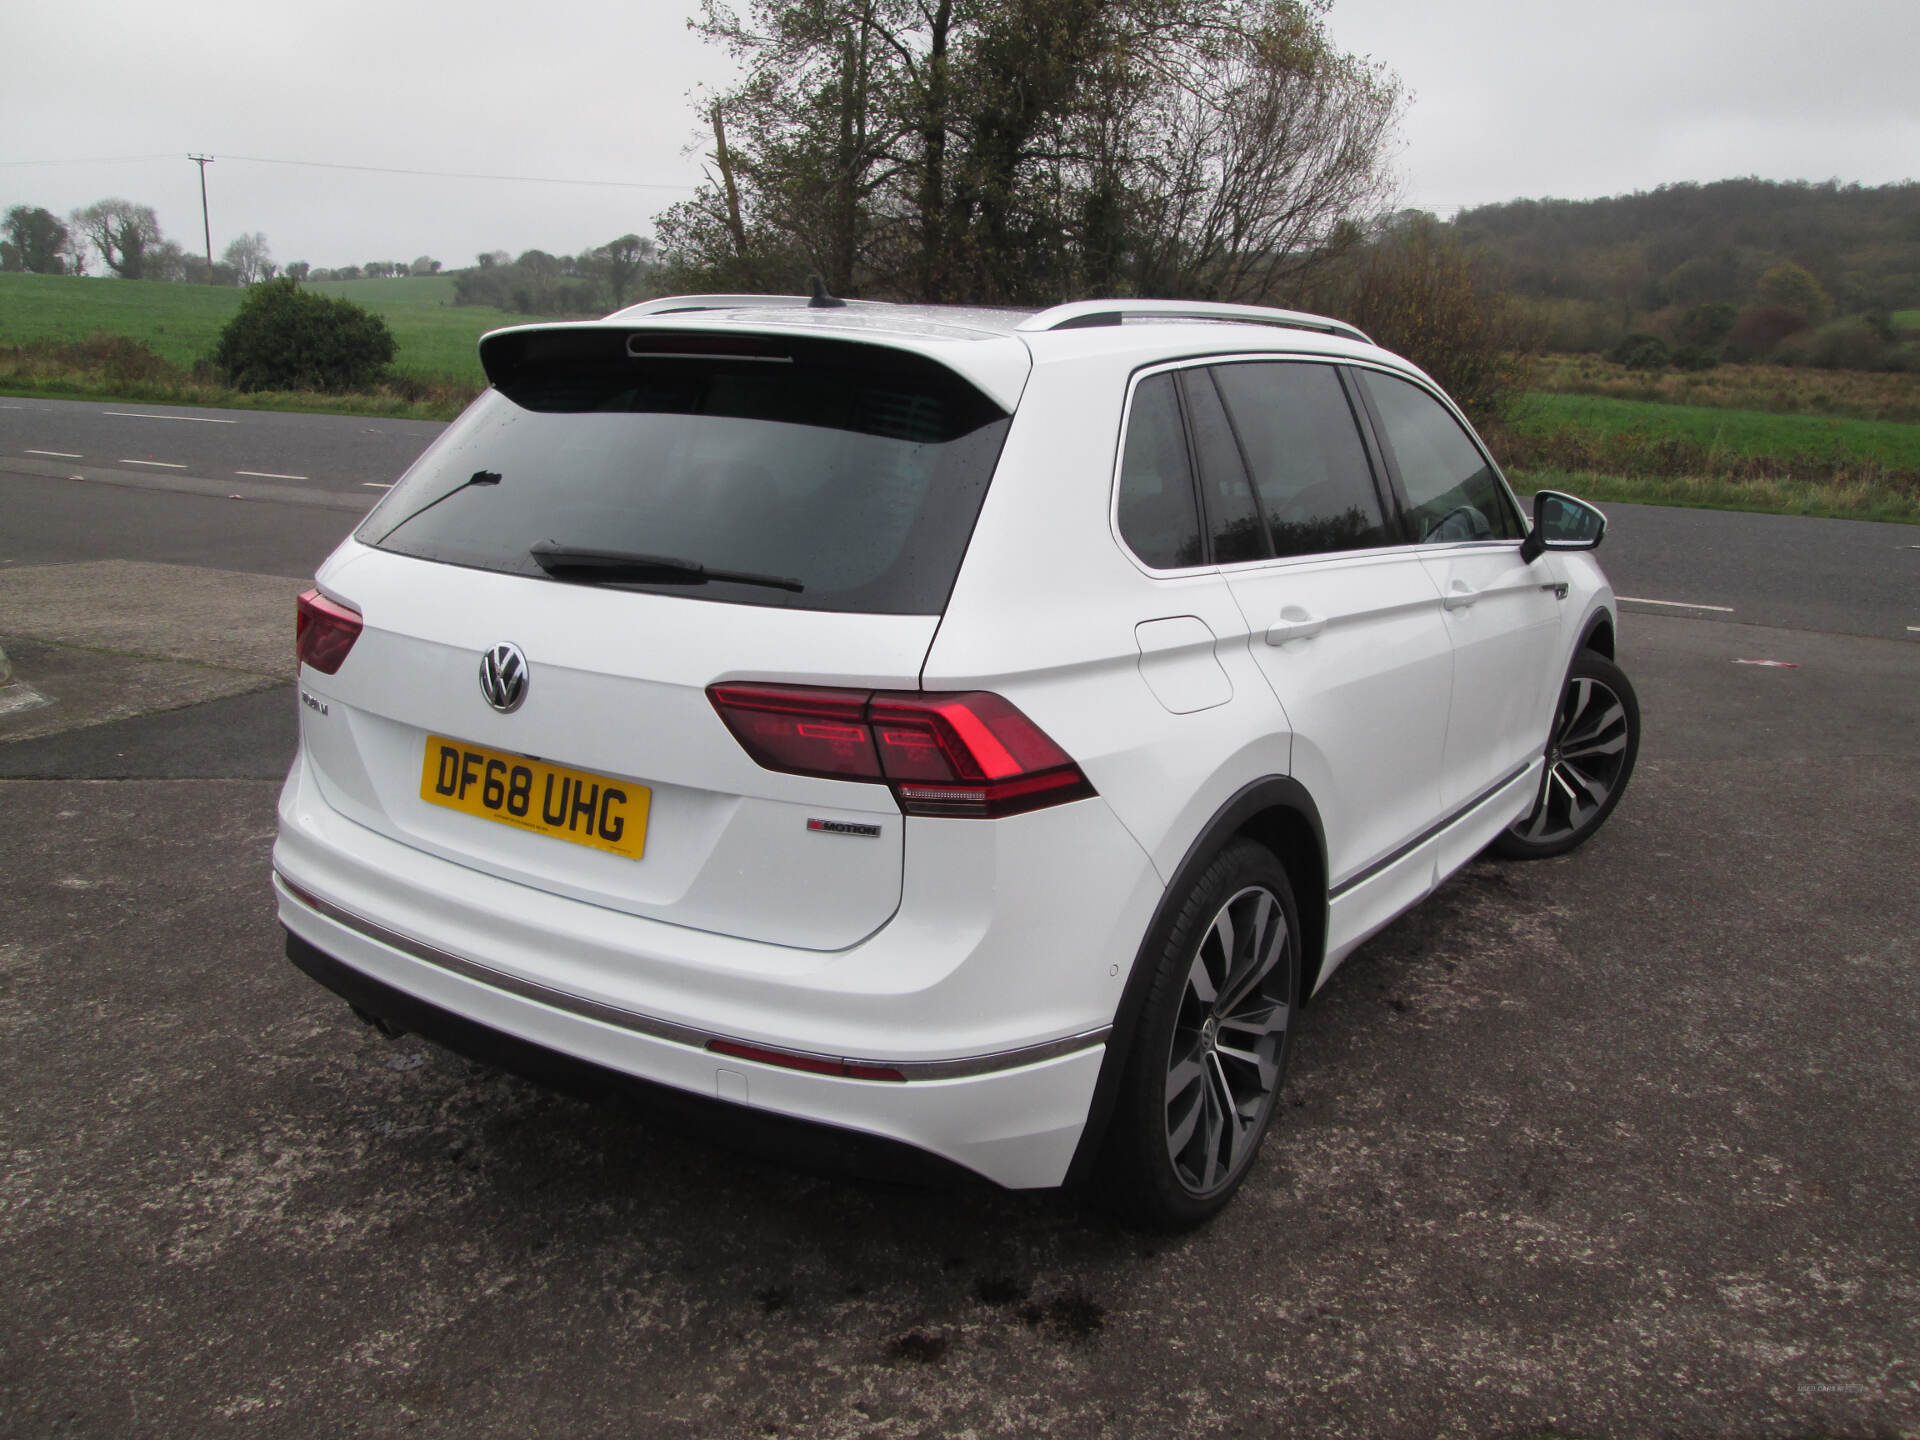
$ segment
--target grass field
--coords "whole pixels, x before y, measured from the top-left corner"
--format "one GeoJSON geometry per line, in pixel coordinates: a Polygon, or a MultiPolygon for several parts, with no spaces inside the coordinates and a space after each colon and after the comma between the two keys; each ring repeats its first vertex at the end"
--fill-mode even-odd
{"type": "Polygon", "coordinates": [[[1565,488],[1590,498],[1920,523],[1920,424],[1678,405],[1599,396],[1535,393],[1506,425],[1488,428],[1488,440],[1515,481],[1531,487],[1565,488]]]}
{"type": "Polygon", "coordinates": [[[1625,437],[1648,442],[1672,442],[1716,459],[1798,459],[1832,466],[1873,465],[1892,470],[1920,470],[1920,424],[1644,402],[1598,396],[1537,393],[1530,395],[1510,426],[1516,433],[1578,435],[1604,443],[1625,437]]]}
{"type": "MultiPolygon", "coordinates": [[[[40,341],[74,342],[102,333],[139,338],[166,361],[188,368],[211,352],[224,325],[240,307],[242,290],[174,283],[0,273],[0,346],[28,345],[40,341]]],[[[451,277],[427,277],[316,283],[311,288],[317,293],[351,299],[385,318],[399,347],[393,367],[406,375],[482,383],[475,342],[485,331],[532,319],[485,307],[453,307],[451,277]]]]}
{"type": "Polygon", "coordinates": [[[1910,309],[1892,313],[1892,323],[1896,329],[1910,331],[1920,332],[1920,309],[1910,309]]]}

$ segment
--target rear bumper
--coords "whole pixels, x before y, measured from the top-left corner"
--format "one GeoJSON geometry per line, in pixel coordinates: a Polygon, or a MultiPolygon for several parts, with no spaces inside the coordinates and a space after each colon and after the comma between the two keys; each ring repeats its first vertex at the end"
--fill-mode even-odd
{"type": "Polygon", "coordinates": [[[400,1032],[417,1034],[466,1057],[585,1098],[624,1097],[639,1101],[650,1118],[663,1118],[703,1140],[735,1145],[757,1156],[770,1156],[810,1168],[880,1180],[938,1186],[980,1182],[978,1176],[929,1152],[876,1136],[789,1117],[656,1084],[548,1049],[441,1009],[337,961],[290,931],[284,936],[287,958],[310,978],[348,1002],[358,1013],[400,1032]]]}
{"type": "Polygon", "coordinates": [[[622,915],[476,872],[386,839],[331,811],[297,762],[282,797],[275,884],[281,922],[299,950],[432,1011],[559,1058],[693,1095],[910,1146],[1014,1189],[1061,1184],[1083,1131],[1125,971],[1160,891],[1146,858],[1097,799],[1000,822],[929,822],[965,828],[956,842],[977,852],[988,825],[996,852],[954,867],[937,831],[918,847],[940,872],[917,887],[911,874],[896,919],[860,945],[837,953],[794,951],[622,915]],[[820,1073],[714,1052],[716,1041],[897,1070],[903,1080],[820,1073]],[[1080,857],[1063,888],[1061,853],[1080,857]]]}

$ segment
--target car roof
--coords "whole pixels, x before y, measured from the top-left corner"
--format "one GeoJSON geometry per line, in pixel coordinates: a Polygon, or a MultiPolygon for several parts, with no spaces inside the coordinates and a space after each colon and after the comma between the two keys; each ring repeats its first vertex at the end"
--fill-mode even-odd
{"type": "Polygon", "coordinates": [[[1014,410],[1035,361],[1124,354],[1139,362],[1225,352],[1285,352],[1390,361],[1396,368],[1412,370],[1408,363],[1373,344],[1363,332],[1337,319],[1275,308],[1189,301],[1084,300],[1042,310],[861,301],[822,302],[799,295],[691,295],[659,298],[628,307],[597,320],[512,327],[481,337],[483,364],[496,337],[540,332],[615,329],[787,334],[801,332],[887,345],[932,358],[971,381],[1006,410],[1014,410]]]}

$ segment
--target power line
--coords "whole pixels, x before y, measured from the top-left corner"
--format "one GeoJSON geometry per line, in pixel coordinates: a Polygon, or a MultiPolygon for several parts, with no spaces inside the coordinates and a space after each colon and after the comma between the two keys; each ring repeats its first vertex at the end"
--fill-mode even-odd
{"type": "Polygon", "coordinates": [[[177,154],[151,155],[65,159],[20,160],[0,162],[0,168],[12,168],[32,166],[56,166],[129,163],[176,159],[177,154]]]}
{"type": "Polygon", "coordinates": [[[561,178],[399,168],[233,155],[222,158],[246,162],[408,176],[465,179],[513,183],[529,183],[624,188],[665,189],[693,191],[696,185],[680,183],[561,178]]]}
{"type": "MultiPolygon", "coordinates": [[[[230,161],[416,177],[449,178],[505,183],[525,183],[612,188],[626,188],[692,191],[698,188],[695,184],[516,175],[391,167],[227,154],[219,158],[230,161]]],[[[54,160],[24,160],[0,162],[0,168],[128,163],[177,159],[177,154],[54,160]]]]}

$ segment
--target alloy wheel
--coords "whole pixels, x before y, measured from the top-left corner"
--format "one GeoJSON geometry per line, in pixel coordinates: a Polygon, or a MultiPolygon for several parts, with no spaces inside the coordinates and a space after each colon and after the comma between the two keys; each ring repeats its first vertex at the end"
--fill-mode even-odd
{"type": "Polygon", "coordinates": [[[1226,900],[1205,932],[1189,967],[1169,1050],[1165,1089],[1165,1133],[1168,1153],[1181,1186],[1198,1199],[1220,1191],[1236,1179],[1260,1139],[1277,1090],[1291,1008],[1287,987],[1292,967],[1280,963],[1291,941],[1285,909],[1271,890],[1252,885],[1226,900]]]}
{"type": "Polygon", "coordinates": [[[1534,811],[1510,828],[1514,837],[1532,844],[1549,845],[1583,832],[1601,818],[1629,760],[1630,723],[1626,704],[1610,685],[1597,678],[1577,675],[1568,681],[1548,746],[1546,773],[1534,811]]]}

